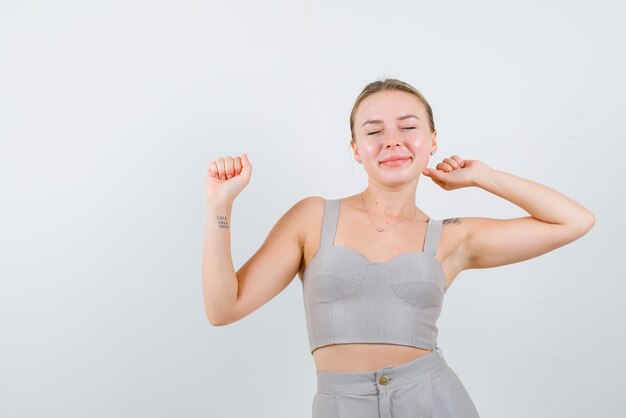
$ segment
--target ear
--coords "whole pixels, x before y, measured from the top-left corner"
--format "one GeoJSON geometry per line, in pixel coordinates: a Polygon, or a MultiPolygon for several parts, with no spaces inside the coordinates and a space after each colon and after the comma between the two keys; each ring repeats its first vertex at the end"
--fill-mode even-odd
{"type": "Polygon", "coordinates": [[[358,150],[356,146],[356,143],[351,140],[350,141],[350,145],[353,151],[355,158],[357,161],[361,159],[359,155],[358,150]]]}
{"type": "Polygon", "coordinates": [[[432,139],[432,148],[431,152],[436,152],[438,148],[436,137],[437,137],[437,132],[435,129],[431,135],[432,139]]]}

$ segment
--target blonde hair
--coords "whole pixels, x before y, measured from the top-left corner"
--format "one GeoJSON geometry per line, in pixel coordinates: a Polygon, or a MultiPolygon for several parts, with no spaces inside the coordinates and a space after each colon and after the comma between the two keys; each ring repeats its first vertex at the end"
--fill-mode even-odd
{"type": "Polygon", "coordinates": [[[372,94],[380,91],[389,90],[395,90],[404,91],[409,93],[415,95],[424,106],[428,115],[430,131],[434,133],[435,129],[432,110],[431,107],[423,95],[416,89],[407,83],[404,82],[397,79],[391,79],[387,79],[374,81],[365,86],[357,98],[353,107],[350,118],[351,144],[356,141],[354,134],[354,121],[356,112],[359,105],[363,100],[372,94]]]}

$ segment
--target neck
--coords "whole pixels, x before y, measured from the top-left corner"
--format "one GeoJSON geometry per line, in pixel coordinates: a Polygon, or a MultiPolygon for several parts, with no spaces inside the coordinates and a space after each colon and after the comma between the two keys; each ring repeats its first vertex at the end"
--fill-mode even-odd
{"type": "Polygon", "coordinates": [[[411,217],[416,213],[415,198],[416,194],[415,189],[393,190],[383,189],[370,185],[362,192],[362,196],[365,202],[367,211],[372,214],[382,218],[391,219],[406,219],[411,217]]]}

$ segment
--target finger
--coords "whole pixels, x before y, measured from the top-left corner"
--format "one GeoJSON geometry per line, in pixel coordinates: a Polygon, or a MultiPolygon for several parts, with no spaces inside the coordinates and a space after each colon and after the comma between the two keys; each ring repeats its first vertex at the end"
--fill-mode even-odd
{"type": "Polygon", "coordinates": [[[241,157],[238,156],[234,158],[234,173],[235,175],[239,175],[242,169],[242,164],[241,157]]]}
{"type": "Polygon", "coordinates": [[[251,164],[248,158],[247,153],[243,153],[241,156],[242,167],[243,169],[247,169],[251,167],[251,164]]]}
{"type": "Polygon", "coordinates": [[[453,155],[451,158],[455,160],[459,165],[460,167],[464,167],[465,166],[465,162],[461,157],[457,155],[453,155]]]}
{"type": "Polygon", "coordinates": [[[440,162],[442,163],[437,164],[436,168],[437,170],[441,170],[445,172],[449,172],[453,171],[453,169],[450,165],[445,162],[440,162]]]}
{"type": "Polygon", "coordinates": [[[241,160],[242,166],[241,173],[244,177],[248,178],[251,174],[252,166],[250,162],[246,153],[241,154],[241,160]]]}
{"type": "Polygon", "coordinates": [[[445,183],[443,179],[441,179],[442,172],[437,170],[429,169],[429,176],[434,183],[442,187],[445,183]]]}
{"type": "Polygon", "coordinates": [[[233,157],[228,155],[225,159],[225,174],[227,179],[233,178],[234,174],[234,164],[233,157]]]}
{"type": "Polygon", "coordinates": [[[223,157],[219,157],[216,162],[218,168],[219,178],[221,180],[226,180],[225,169],[225,160],[223,157]]]}
{"type": "Polygon", "coordinates": [[[460,168],[460,167],[457,161],[451,158],[445,158],[443,161],[448,164],[448,165],[454,169],[456,169],[460,168]]]}
{"type": "Polygon", "coordinates": [[[438,182],[436,181],[441,181],[441,176],[442,172],[437,169],[428,169],[428,175],[433,181],[438,182]]]}
{"type": "Polygon", "coordinates": [[[210,177],[219,178],[219,175],[217,166],[214,160],[209,165],[209,169],[208,169],[210,177]]]}

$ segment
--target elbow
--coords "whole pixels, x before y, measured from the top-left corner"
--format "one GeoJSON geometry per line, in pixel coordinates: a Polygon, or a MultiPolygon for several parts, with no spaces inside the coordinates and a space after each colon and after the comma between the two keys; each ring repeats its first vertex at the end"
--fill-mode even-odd
{"type": "Polygon", "coordinates": [[[219,316],[213,315],[205,311],[205,315],[210,325],[215,326],[222,326],[227,324],[227,321],[224,320],[224,318],[219,316]]]}
{"type": "Polygon", "coordinates": [[[577,226],[576,228],[579,236],[583,236],[584,235],[592,229],[595,224],[596,219],[594,215],[590,212],[588,212],[588,214],[576,224],[577,226]]]}
{"type": "Polygon", "coordinates": [[[588,217],[586,221],[583,225],[584,231],[585,233],[592,229],[592,228],[595,224],[596,220],[595,216],[590,212],[589,211],[588,217]]]}
{"type": "Polygon", "coordinates": [[[204,310],[205,316],[211,326],[223,326],[235,322],[236,315],[235,314],[235,308],[232,304],[222,300],[215,302],[211,301],[205,293],[204,302],[204,310]]]}
{"type": "Polygon", "coordinates": [[[222,320],[214,319],[210,319],[208,320],[210,324],[211,325],[216,327],[228,325],[230,322],[222,320]]]}
{"type": "Polygon", "coordinates": [[[210,325],[211,325],[216,327],[225,325],[224,321],[220,321],[216,319],[211,318],[207,318],[210,325]]]}
{"type": "Polygon", "coordinates": [[[218,327],[220,326],[224,326],[230,324],[234,321],[225,317],[226,316],[220,315],[222,316],[211,315],[207,312],[206,315],[207,319],[210,324],[210,325],[218,327]]]}

